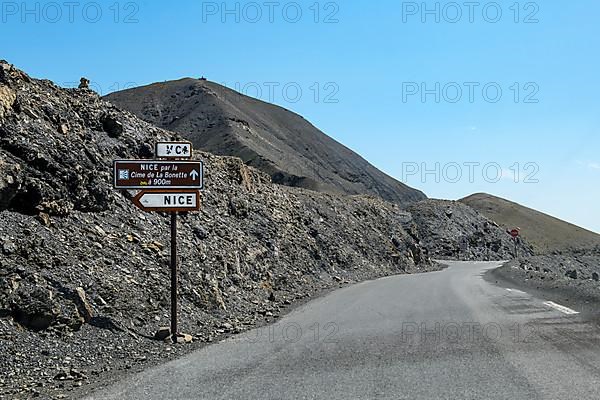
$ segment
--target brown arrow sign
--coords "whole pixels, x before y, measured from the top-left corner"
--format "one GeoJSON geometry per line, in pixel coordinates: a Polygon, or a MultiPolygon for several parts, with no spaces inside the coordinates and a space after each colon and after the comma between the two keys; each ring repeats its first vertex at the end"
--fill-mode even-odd
{"type": "Polygon", "coordinates": [[[144,160],[116,160],[114,163],[114,187],[118,189],[203,189],[203,163],[199,161],[166,161],[144,160]]]}
{"type": "Polygon", "coordinates": [[[172,212],[181,212],[198,211],[200,208],[200,193],[196,190],[141,190],[133,199],[134,204],[139,208],[145,211],[172,212]]]}

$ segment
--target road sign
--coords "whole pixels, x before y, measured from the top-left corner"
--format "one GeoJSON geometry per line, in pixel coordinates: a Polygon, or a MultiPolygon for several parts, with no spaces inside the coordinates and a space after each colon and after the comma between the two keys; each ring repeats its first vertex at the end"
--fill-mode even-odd
{"type": "Polygon", "coordinates": [[[191,158],[192,154],[192,144],[189,142],[158,142],[155,146],[155,151],[156,157],[161,158],[191,158]]]}
{"type": "Polygon", "coordinates": [[[515,258],[518,258],[518,244],[520,240],[518,239],[520,235],[520,228],[515,228],[511,230],[510,229],[509,233],[512,237],[514,242],[514,254],[515,258]]]}
{"type": "Polygon", "coordinates": [[[139,208],[145,211],[172,212],[181,212],[198,211],[200,208],[200,196],[198,190],[141,190],[133,199],[134,204],[139,208]]]}
{"type": "Polygon", "coordinates": [[[203,189],[203,163],[199,161],[166,161],[144,160],[116,160],[113,167],[114,173],[114,187],[118,189],[203,189]]]}
{"type": "Polygon", "coordinates": [[[200,194],[198,190],[203,188],[203,163],[199,161],[175,161],[175,159],[191,158],[192,152],[192,145],[188,142],[158,142],[155,146],[156,157],[169,160],[158,161],[154,160],[115,160],[113,165],[114,185],[115,189],[142,189],[133,199],[135,205],[145,211],[171,212],[171,257],[170,261],[171,273],[171,336],[174,343],[178,343],[179,336],[177,315],[178,309],[178,267],[177,244],[177,213],[200,210],[200,194]]]}

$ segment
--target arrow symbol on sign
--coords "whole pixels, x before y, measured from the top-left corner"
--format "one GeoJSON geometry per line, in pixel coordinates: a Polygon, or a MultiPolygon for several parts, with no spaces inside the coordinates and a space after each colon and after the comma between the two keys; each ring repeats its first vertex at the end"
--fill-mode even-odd
{"type": "Polygon", "coordinates": [[[145,211],[183,211],[196,211],[200,209],[200,195],[198,190],[167,190],[153,191],[141,190],[133,199],[133,203],[139,208],[145,211]]]}
{"type": "Polygon", "coordinates": [[[190,174],[190,176],[191,176],[193,180],[197,180],[199,175],[197,171],[196,170],[192,170],[190,174]]]}

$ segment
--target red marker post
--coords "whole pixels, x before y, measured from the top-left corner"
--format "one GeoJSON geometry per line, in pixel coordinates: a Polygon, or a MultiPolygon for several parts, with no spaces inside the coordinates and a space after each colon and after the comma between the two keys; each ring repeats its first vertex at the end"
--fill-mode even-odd
{"type": "Polygon", "coordinates": [[[508,232],[512,236],[514,243],[515,250],[514,252],[515,258],[518,258],[518,239],[520,235],[520,228],[515,228],[508,232]]]}

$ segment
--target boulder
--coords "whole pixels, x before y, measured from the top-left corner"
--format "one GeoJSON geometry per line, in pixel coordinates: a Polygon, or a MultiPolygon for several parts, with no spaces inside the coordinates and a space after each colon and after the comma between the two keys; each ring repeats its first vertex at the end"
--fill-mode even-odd
{"type": "Polygon", "coordinates": [[[171,332],[170,327],[160,327],[156,332],[154,335],[154,339],[161,341],[164,341],[171,337],[171,332]]]}
{"type": "Polygon", "coordinates": [[[101,120],[102,125],[103,129],[110,137],[114,138],[118,138],[123,134],[124,128],[122,123],[118,119],[113,116],[105,115],[101,120]]]}
{"type": "Polygon", "coordinates": [[[53,292],[47,288],[35,287],[28,285],[21,285],[13,294],[11,300],[11,307],[13,316],[16,322],[26,328],[36,331],[42,331],[47,329],[58,321],[60,314],[60,309],[55,302],[53,292]]]}

